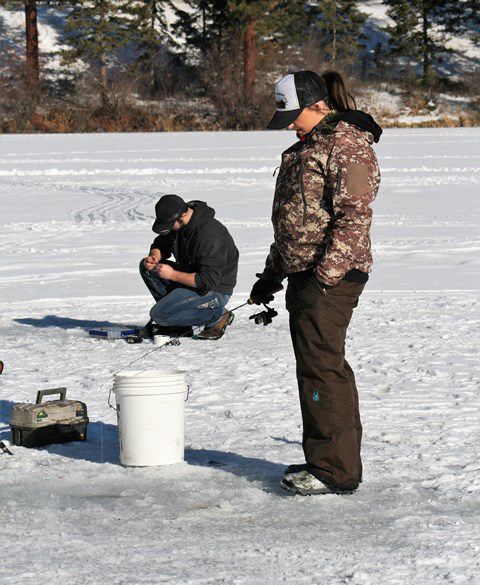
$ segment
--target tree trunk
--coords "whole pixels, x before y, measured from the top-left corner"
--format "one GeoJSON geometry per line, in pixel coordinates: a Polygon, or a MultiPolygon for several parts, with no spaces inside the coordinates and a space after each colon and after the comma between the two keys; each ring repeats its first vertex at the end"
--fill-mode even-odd
{"type": "Polygon", "coordinates": [[[158,88],[158,84],[156,74],[156,69],[155,65],[157,49],[156,43],[154,42],[155,34],[156,34],[155,27],[157,15],[157,7],[156,0],[150,0],[151,8],[151,19],[150,23],[151,31],[150,30],[151,37],[151,41],[149,62],[150,93],[152,97],[157,94],[158,88]]]}
{"type": "Polygon", "coordinates": [[[100,68],[99,66],[100,80],[100,88],[101,106],[102,110],[106,110],[110,109],[111,102],[110,98],[107,75],[107,67],[106,40],[105,33],[107,26],[107,10],[105,0],[100,0],[98,8],[100,20],[102,24],[100,28],[99,48],[100,52],[99,56],[100,68]]]}
{"type": "Polygon", "coordinates": [[[25,0],[26,34],[26,79],[28,88],[31,93],[37,93],[39,85],[39,63],[38,40],[37,11],[36,0],[25,0]]]}
{"type": "Polygon", "coordinates": [[[100,79],[101,101],[102,109],[107,110],[110,106],[110,98],[108,85],[107,74],[107,57],[105,52],[100,53],[100,79]]]}
{"type": "Polygon", "coordinates": [[[206,28],[206,13],[204,5],[202,8],[202,44],[201,51],[205,53],[207,49],[206,28]]]}
{"type": "Polygon", "coordinates": [[[333,0],[333,28],[332,51],[332,63],[334,67],[336,63],[337,51],[337,11],[336,2],[337,1],[333,0]]]}
{"type": "Polygon", "coordinates": [[[253,97],[255,88],[256,68],[256,52],[255,29],[255,20],[250,20],[247,24],[244,36],[244,93],[245,97],[249,102],[253,97]]]}
{"type": "Polygon", "coordinates": [[[431,81],[431,71],[429,55],[429,38],[428,36],[430,24],[428,20],[428,13],[426,3],[424,0],[422,7],[422,41],[423,63],[423,82],[425,87],[429,88],[431,81]]]}

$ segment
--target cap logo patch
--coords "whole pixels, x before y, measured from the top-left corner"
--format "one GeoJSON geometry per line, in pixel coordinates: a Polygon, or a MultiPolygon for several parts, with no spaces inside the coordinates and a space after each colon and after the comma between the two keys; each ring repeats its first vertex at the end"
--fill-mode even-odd
{"type": "Polygon", "coordinates": [[[278,94],[278,92],[275,96],[276,102],[276,108],[279,109],[286,109],[288,101],[287,97],[283,94],[278,94]]]}

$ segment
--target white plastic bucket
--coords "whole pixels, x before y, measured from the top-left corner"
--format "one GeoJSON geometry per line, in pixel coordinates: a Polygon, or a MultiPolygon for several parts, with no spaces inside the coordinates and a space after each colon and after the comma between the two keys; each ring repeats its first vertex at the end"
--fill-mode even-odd
{"type": "Polygon", "coordinates": [[[188,390],[185,380],[185,372],[178,370],[145,370],[143,371],[124,371],[114,376],[113,391],[116,397],[120,452],[120,464],[128,466],[148,466],[172,464],[184,461],[184,406],[188,390]]]}

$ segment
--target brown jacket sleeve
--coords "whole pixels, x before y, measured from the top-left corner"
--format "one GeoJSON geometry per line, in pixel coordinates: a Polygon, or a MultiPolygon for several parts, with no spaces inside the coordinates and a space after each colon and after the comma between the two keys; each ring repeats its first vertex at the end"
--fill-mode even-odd
{"type": "Polygon", "coordinates": [[[361,264],[365,256],[370,254],[370,232],[372,213],[370,205],[377,193],[380,180],[380,175],[375,153],[368,143],[343,139],[334,145],[327,170],[328,181],[332,188],[332,201],[334,214],[330,243],[316,268],[319,279],[327,285],[335,286],[350,269],[354,268],[357,263],[361,264]]]}
{"type": "Polygon", "coordinates": [[[275,243],[272,243],[269,254],[266,260],[265,267],[263,274],[264,277],[274,281],[281,282],[286,276],[285,268],[284,268],[282,259],[276,247],[275,243]]]}

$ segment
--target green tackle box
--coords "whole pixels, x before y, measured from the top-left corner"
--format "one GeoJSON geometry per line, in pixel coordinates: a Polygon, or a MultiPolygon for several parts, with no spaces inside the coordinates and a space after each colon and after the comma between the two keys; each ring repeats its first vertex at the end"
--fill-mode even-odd
{"type": "Polygon", "coordinates": [[[13,445],[28,447],[37,447],[57,443],[64,443],[74,441],[87,441],[87,427],[89,420],[87,414],[87,407],[85,403],[75,400],[66,400],[66,387],[43,390],[38,392],[36,403],[20,403],[13,406],[10,423],[13,445]],[[60,394],[60,399],[42,402],[44,396],[60,394]]]}

